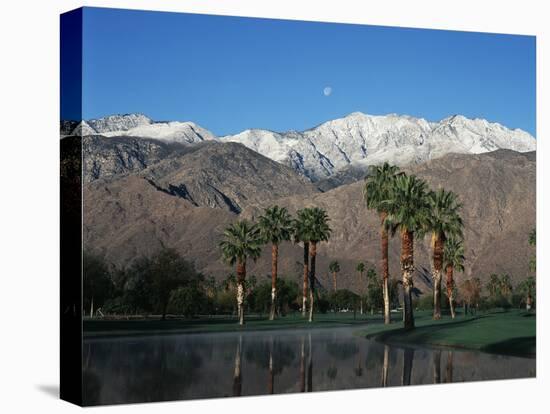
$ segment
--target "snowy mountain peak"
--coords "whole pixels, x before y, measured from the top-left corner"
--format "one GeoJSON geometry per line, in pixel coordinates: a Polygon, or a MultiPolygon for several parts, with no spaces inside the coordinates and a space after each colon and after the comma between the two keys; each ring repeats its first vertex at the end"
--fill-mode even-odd
{"type": "Polygon", "coordinates": [[[181,122],[177,121],[167,122],[155,122],[144,114],[136,113],[131,114],[118,114],[80,122],[72,132],[73,135],[102,135],[106,137],[123,136],[129,136],[143,138],[155,139],[164,141],[186,143],[184,144],[199,142],[206,140],[211,140],[216,137],[209,131],[192,122],[181,122]]]}
{"type": "Polygon", "coordinates": [[[422,118],[396,114],[380,115],[371,115],[360,112],[354,112],[342,118],[334,119],[302,132],[291,131],[278,133],[264,130],[247,130],[235,135],[222,137],[222,141],[238,142],[272,159],[290,166],[314,181],[328,177],[349,166],[364,167],[386,161],[399,165],[418,163],[450,153],[483,153],[503,148],[523,152],[536,150],[536,140],[529,134],[521,130],[511,130],[497,123],[491,123],[483,119],[470,119],[458,114],[446,118],[438,122],[430,122],[422,118]]]}
{"type": "Polygon", "coordinates": [[[88,123],[97,133],[102,134],[106,132],[125,131],[136,127],[153,124],[153,122],[150,118],[143,114],[137,113],[130,114],[116,114],[96,119],[87,120],[88,123]]]}

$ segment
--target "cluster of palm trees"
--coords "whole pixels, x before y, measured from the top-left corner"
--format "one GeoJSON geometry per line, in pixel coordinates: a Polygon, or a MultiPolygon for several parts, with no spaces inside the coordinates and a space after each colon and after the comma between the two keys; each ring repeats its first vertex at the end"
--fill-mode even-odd
{"type": "Polygon", "coordinates": [[[223,238],[220,244],[223,259],[230,265],[236,265],[237,283],[237,304],[239,324],[244,325],[244,286],[246,278],[246,266],[249,259],[256,261],[260,256],[263,245],[270,242],[272,250],[272,258],[271,275],[272,283],[270,321],[275,318],[276,305],[279,245],[286,241],[303,244],[304,257],[303,270],[302,313],[305,318],[309,293],[309,322],[313,321],[316,272],[316,258],[318,244],[329,239],[331,232],[328,215],[325,210],[317,207],[305,208],[298,211],[294,219],[286,208],[275,205],[265,209],[257,224],[247,220],[240,220],[228,226],[223,233],[223,238]]]}
{"type": "MultiPolygon", "coordinates": [[[[464,256],[463,237],[463,222],[459,213],[461,205],[456,194],[444,189],[430,190],[426,182],[413,175],[408,175],[388,163],[370,167],[363,191],[367,207],[378,212],[380,221],[382,290],[384,303],[384,320],[387,325],[391,322],[390,313],[389,265],[388,252],[389,238],[399,233],[401,241],[400,263],[401,267],[404,311],[403,318],[405,328],[414,328],[414,319],[412,302],[414,263],[414,238],[423,238],[427,233],[431,235],[433,294],[433,319],[441,319],[441,293],[443,270],[446,276],[446,291],[453,319],[455,315],[453,304],[454,271],[463,271],[464,256]]],[[[271,268],[272,284],[270,320],[275,319],[276,307],[278,260],[278,250],[281,243],[288,241],[302,244],[304,249],[302,311],[305,318],[309,297],[309,321],[313,320],[315,290],[316,258],[318,244],[329,239],[331,232],[326,211],[318,207],[306,208],[298,211],[294,219],[286,208],[275,205],[265,209],[256,224],[246,220],[237,221],[226,228],[220,246],[224,260],[231,265],[236,265],[237,281],[237,299],[239,323],[244,324],[244,288],[247,260],[257,260],[264,244],[270,243],[272,250],[272,264],[271,268]]],[[[328,266],[333,278],[334,291],[337,289],[337,274],[340,270],[339,262],[334,261],[328,266]]],[[[361,263],[356,270],[362,275],[365,265],[361,263]]]]}
{"type": "Polygon", "coordinates": [[[414,319],[412,301],[414,262],[414,238],[421,238],[427,234],[431,234],[433,293],[434,304],[433,311],[433,319],[441,319],[441,287],[442,271],[445,267],[447,294],[451,307],[451,315],[454,319],[453,298],[453,270],[463,270],[464,255],[463,238],[463,223],[459,213],[461,206],[455,193],[442,189],[435,191],[430,190],[426,182],[413,175],[408,175],[399,171],[398,167],[385,163],[383,165],[370,167],[363,192],[367,207],[378,212],[380,221],[380,233],[382,258],[381,263],[384,303],[384,322],[390,324],[389,271],[388,249],[389,237],[399,232],[401,240],[400,260],[403,292],[404,324],[406,329],[414,328],[414,319]]]}

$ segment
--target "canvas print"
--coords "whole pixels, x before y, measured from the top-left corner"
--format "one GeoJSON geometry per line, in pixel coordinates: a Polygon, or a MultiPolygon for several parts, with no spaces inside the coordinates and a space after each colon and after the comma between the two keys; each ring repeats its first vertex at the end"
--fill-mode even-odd
{"type": "Polygon", "coordinates": [[[536,200],[535,37],[528,36],[84,7],[61,16],[61,150],[62,246],[61,257],[62,397],[82,405],[95,405],[388,387],[536,377],[536,200]]]}

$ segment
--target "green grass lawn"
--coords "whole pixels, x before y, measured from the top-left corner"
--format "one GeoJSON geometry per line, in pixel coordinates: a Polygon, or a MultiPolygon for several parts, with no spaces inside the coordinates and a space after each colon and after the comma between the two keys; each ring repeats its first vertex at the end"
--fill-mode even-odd
{"type": "Polygon", "coordinates": [[[301,328],[327,328],[345,326],[363,326],[367,323],[381,323],[383,319],[378,315],[360,315],[359,313],[354,317],[353,313],[329,313],[314,315],[314,320],[311,324],[299,314],[293,314],[278,318],[270,322],[267,317],[253,316],[247,316],[243,327],[239,326],[236,318],[220,316],[191,319],[168,319],[164,321],[157,319],[127,320],[102,320],[98,319],[92,320],[87,319],[83,321],[84,337],[98,337],[132,335],[142,335],[180,333],[192,333],[215,332],[270,330],[301,328]]]}
{"type": "Polygon", "coordinates": [[[361,334],[385,343],[406,344],[422,344],[472,349],[493,353],[532,357],[536,356],[536,314],[515,310],[506,312],[502,311],[495,311],[487,313],[480,313],[475,316],[458,316],[453,320],[447,316],[438,321],[431,320],[431,312],[417,312],[415,316],[416,328],[412,330],[404,330],[400,322],[389,325],[373,325],[361,330],[361,334]]]}

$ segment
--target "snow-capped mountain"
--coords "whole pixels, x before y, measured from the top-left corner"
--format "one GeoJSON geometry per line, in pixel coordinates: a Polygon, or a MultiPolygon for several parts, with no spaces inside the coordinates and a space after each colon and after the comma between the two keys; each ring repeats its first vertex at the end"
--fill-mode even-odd
{"type": "Polygon", "coordinates": [[[72,132],[72,135],[79,135],[83,136],[94,135],[101,135],[106,137],[123,136],[128,136],[153,139],[170,142],[191,143],[201,142],[205,140],[213,140],[215,137],[211,132],[199,126],[192,122],[156,122],[142,114],[127,114],[123,115],[113,115],[97,119],[93,119],[80,122],[72,132]]]}
{"type": "MultiPolygon", "coordinates": [[[[261,129],[249,129],[235,135],[220,137],[218,142],[237,142],[271,159],[286,165],[314,181],[330,177],[348,167],[363,168],[386,161],[399,165],[414,164],[441,157],[449,153],[470,153],[475,154],[504,149],[525,152],[536,150],[536,140],[528,133],[519,129],[511,130],[497,123],[491,123],[483,119],[469,119],[460,115],[455,115],[436,122],[404,115],[371,115],[355,112],[345,117],[329,121],[306,131],[275,132],[261,129]]],[[[188,144],[217,139],[214,134],[192,122],[156,122],[141,113],[111,116],[79,122],[71,134],[86,135],[102,135],[106,137],[125,136],[188,144]]],[[[67,130],[66,122],[62,127],[62,131],[67,130]]]]}
{"type": "Polygon", "coordinates": [[[476,154],[501,149],[509,149],[521,152],[536,150],[536,140],[529,134],[519,129],[511,130],[497,123],[491,123],[482,119],[469,119],[459,115],[452,116],[437,122],[429,122],[424,119],[392,114],[381,116],[375,116],[356,112],[342,118],[326,122],[314,128],[301,132],[292,131],[280,133],[264,130],[246,130],[236,135],[222,137],[221,141],[238,142],[274,160],[290,166],[313,180],[326,178],[349,166],[365,166],[386,161],[399,165],[417,163],[440,157],[449,153],[472,153],[476,154]]]}
{"type": "Polygon", "coordinates": [[[192,143],[201,142],[205,140],[212,140],[216,137],[209,131],[192,122],[182,122],[174,121],[172,122],[157,122],[147,125],[138,126],[124,131],[114,131],[103,133],[104,136],[131,136],[155,139],[163,141],[169,141],[183,143],[192,143]]]}

